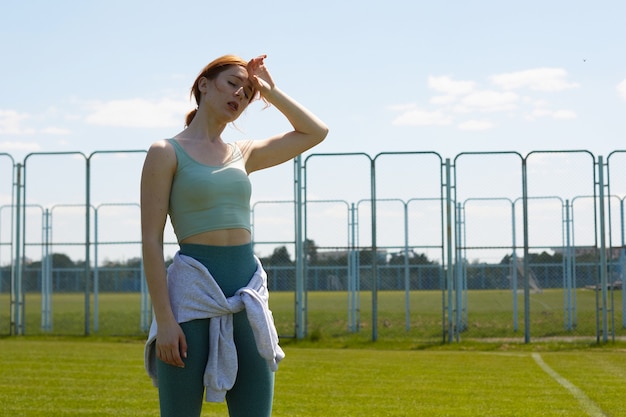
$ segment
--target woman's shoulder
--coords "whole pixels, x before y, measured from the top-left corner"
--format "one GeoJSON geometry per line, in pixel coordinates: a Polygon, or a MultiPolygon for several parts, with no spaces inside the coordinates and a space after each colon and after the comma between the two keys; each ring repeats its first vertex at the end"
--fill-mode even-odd
{"type": "Polygon", "coordinates": [[[163,162],[173,161],[174,163],[176,160],[176,153],[171,139],[162,139],[152,143],[148,150],[148,158],[156,160],[163,162]]]}
{"type": "Polygon", "coordinates": [[[171,143],[175,141],[175,139],[171,138],[165,138],[156,141],[152,143],[151,144],[149,149],[153,149],[154,148],[158,149],[165,148],[170,148],[174,145],[171,143]]]}
{"type": "Polygon", "coordinates": [[[154,142],[150,145],[148,152],[157,153],[172,153],[174,150],[174,144],[175,140],[171,138],[166,139],[161,139],[154,142]]]}

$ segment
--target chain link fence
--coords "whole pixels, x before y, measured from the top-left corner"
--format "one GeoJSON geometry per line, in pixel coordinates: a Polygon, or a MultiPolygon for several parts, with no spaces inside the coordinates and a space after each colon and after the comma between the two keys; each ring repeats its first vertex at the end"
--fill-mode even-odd
{"type": "MultiPolygon", "coordinates": [[[[251,213],[254,249],[268,272],[271,305],[281,337],[352,338],[433,342],[493,338],[520,339],[586,337],[602,341],[626,335],[624,280],[624,197],[626,193],[626,153],[616,150],[605,159],[585,151],[535,152],[524,155],[515,152],[461,153],[448,160],[433,152],[386,152],[373,156],[363,153],[311,154],[252,178],[255,189],[251,213]]],[[[152,315],[142,268],[138,195],[144,152],[122,150],[82,153],[30,154],[20,163],[8,154],[0,154],[0,334],[141,335],[146,332],[152,315]]],[[[178,248],[169,224],[166,230],[166,257],[171,258],[178,248]]]]}

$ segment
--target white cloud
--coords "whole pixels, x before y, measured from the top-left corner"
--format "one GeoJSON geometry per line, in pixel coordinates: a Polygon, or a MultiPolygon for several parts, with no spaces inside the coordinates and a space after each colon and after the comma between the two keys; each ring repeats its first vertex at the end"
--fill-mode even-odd
{"type": "Polygon", "coordinates": [[[97,102],[91,104],[93,111],[86,119],[87,123],[105,126],[149,128],[176,127],[182,127],[184,120],[184,116],[190,109],[189,102],[183,101],[179,101],[166,98],[158,100],[135,99],[119,100],[115,100],[107,102],[97,102]]]}
{"type": "Polygon", "coordinates": [[[505,111],[515,109],[519,100],[519,96],[512,92],[501,92],[488,90],[474,92],[464,97],[461,102],[462,103],[461,107],[457,108],[457,111],[464,112],[478,111],[489,112],[505,111]]]}
{"type": "Polygon", "coordinates": [[[573,111],[569,110],[558,110],[554,112],[553,111],[552,117],[556,119],[573,119],[577,118],[577,114],[573,111]]]}
{"type": "Polygon", "coordinates": [[[544,108],[549,106],[549,102],[545,100],[541,99],[535,99],[528,97],[524,97],[523,100],[524,104],[530,105],[535,107],[536,108],[544,108]]]}
{"type": "Polygon", "coordinates": [[[446,115],[441,111],[426,111],[415,107],[411,109],[407,109],[399,116],[393,120],[392,124],[396,126],[440,126],[452,124],[452,118],[446,115]]]}
{"type": "Polygon", "coordinates": [[[528,88],[537,91],[560,91],[578,87],[578,84],[566,81],[567,73],[564,69],[556,68],[539,68],[522,71],[495,75],[491,77],[491,81],[496,85],[506,90],[510,90],[522,88],[528,88]]]}
{"type": "Polygon", "coordinates": [[[447,95],[463,95],[471,93],[475,87],[475,83],[472,81],[458,81],[454,80],[449,77],[445,76],[433,77],[435,76],[429,76],[428,80],[428,84],[430,88],[436,91],[444,93],[447,95]]]}
{"type": "Polygon", "coordinates": [[[617,85],[617,90],[620,96],[625,100],[626,100],[626,79],[625,79],[617,85]]]}
{"type": "Polygon", "coordinates": [[[577,114],[571,110],[552,110],[544,108],[537,108],[531,112],[530,118],[531,120],[537,118],[546,117],[560,120],[564,120],[573,119],[577,118],[577,114]]]}
{"type": "Polygon", "coordinates": [[[536,108],[538,109],[533,110],[531,114],[531,118],[546,117],[551,115],[553,113],[550,110],[541,108],[536,108]]]}
{"type": "Polygon", "coordinates": [[[402,112],[414,109],[417,106],[413,103],[405,103],[407,104],[402,104],[392,105],[388,106],[388,109],[394,111],[402,112]]]}
{"type": "Polygon", "coordinates": [[[442,105],[446,105],[451,104],[457,101],[457,96],[451,95],[445,95],[441,96],[435,96],[430,99],[431,104],[442,105]]]}
{"type": "Polygon", "coordinates": [[[64,128],[52,127],[49,127],[41,129],[41,133],[52,135],[66,135],[70,133],[70,130],[64,128]]]}
{"type": "MultiPolygon", "coordinates": [[[[428,85],[433,93],[427,100],[428,106],[421,107],[420,103],[403,104],[389,107],[399,114],[391,123],[396,126],[445,126],[456,124],[461,131],[476,131],[492,129],[496,124],[491,121],[483,119],[485,113],[506,112],[507,117],[517,117],[532,120],[539,118],[558,120],[568,120],[578,118],[576,112],[565,109],[555,110],[550,108],[550,102],[540,97],[534,97],[533,91],[545,91],[556,92],[578,87],[578,84],[569,81],[567,71],[559,68],[538,68],[528,70],[494,75],[490,77],[491,87],[482,88],[478,82],[466,80],[456,80],[448,76],[428,76],[428,85]],[[459,120],[461,115],[467,121],[459,120]]],[[[626,79],[616,87],[626,101],[626,79]]]]}
{"type": "Polygon", "coordinates": [[[457,127],[461,130],[470,131],[482,131],[491,129],[495,126],[492,122],[484,120],[469,120],[462,123],[457,127]]]}
{"type": "Polygon", "coordinates": [[[39,144],[32,142],[23,142],[9,141],[0,142],[0,149],[7,152],[14,151],[35,152],[40,150],[41,148],[39,144]]]}
{"type": "Polygon", "coordinates": [[[30,118],[29,114],[19,113],[13,110],[0,110],[0,134],[7,135],[18,135],[31,134],[35,132],[35,130],[31,128],[23,127],[22,122],[30,118]]]}
{"type": "Polygon", "coordinates": [[[42,129],[24,126],[28,122],[31,124],[36,123],[37,120],[41,120],[42,116],[34,116],[24,113],[19,113],[13,110],[0,110],[0,135],[11,135],[15,136],[22,135],[32,135],[38,133],[52,135],[66,135],[70,133],[68,129],[56,127],[52,127],[42,128],[42,129]]]}

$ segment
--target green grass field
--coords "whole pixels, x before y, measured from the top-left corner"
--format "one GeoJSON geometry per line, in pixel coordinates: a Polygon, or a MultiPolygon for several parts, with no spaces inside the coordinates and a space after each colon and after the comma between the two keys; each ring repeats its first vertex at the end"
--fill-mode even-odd
{"type": "MultiPolygon", "coordinates": [[[[405,292],[381,291],[378,298],[378,340],[383,341],[411,343],[437,343],[443,340],[442,293],[438,291],[417,291],[410,293],[410,330],[406,331],[405,292]]],[[[562,337],[596,337],[596,293],[589,290],[578,290],[576,297],[575,325],[571,330],[565,327],[564,292],[557,290],[547,290],[530,296],[530,324],[531,338],[562,337]]],[[[524,336],[523,294],[518,294],[517,330],[514,326],[513,295],[510,291],[485,290],[468,292],[467,328],[461,333],[461,339],[511,338],[523,340],[524,336]]],[[[367,341],[372,338],[372,301],[370,292],[362,292],[360,298],[360,321],[359,332],[355,334],[348,333],[348,295],[344,292],[309,292],[307,296],[308,302],[308,334],[317,339],[335,340],[340,344],[344,339],[367,341]]],[[[140,296],[136,293],[101,293],[99,297],[99,319],[97,336],[141,336],[140,321],[140,296]]],[[[75,293],[71,294],[53,294],[52,303],[52,335],[84,335],[84,295],[75,293]]],[[[295,335],[294,314],[294,294],[287,292],[272,292],[269,305],[273,311],[280,336],[287,337],[295,335]]],[[[41,298],[39,294],[27,293],[26,298],[26,335],[46,334],[41,329],[41,298]]],[[[9,298],[7,294],[0,294],[0,335],[10,334],[9,298]]],[[[626,336],[626,331],[622,324],[621,291],[614,294],[614,321],[609,322],[610,327],[614,323],[616,337],[626,336]]],[[[91,332],[96,328],[91,321],[91,332]]]]}
{"type": "MultiPolygon", "coordinates": [[[[619,311],[621,304],[616,304],[616,343],[595,344],[595,292],[580,290],[577,295],[577,327],[572,331],[564,330],[563,294],[556,290],[531,295],[531,331],[535,338],[531,344],[523,344],[523,331],[514,332],[510,291],[469,292],[468,329],[461,334],[461,343],[442,343],[441,292],[416,292],[411,294],[410,330],[406,332],[404,294],[399,292],[381,292],[379,298],[379,340],[371,342],[371,294],[361,294],[361,330],[354,335],[347,331],[347,293],[308,293],[308,339],[298,341],[288,337],[281,340],[287,355],[277,374],[274,416],[357,416],[361,417],[404,416],[593,416],[626,416],[626,344],[619,311]]],[[[26,337],[0,337],[0,416],[158,416],[157,393],[143,369],[143,335],[139,328],[139,294],[100,294],[100,331],[88,337],[81,336],[84,328],[83,297],[79,294],[55,294],[53,300],[53,331],[47,335],[41,331],[40,297],[29,293],[26,300],[26,337]]],[[[293,336],[293,293],[272,293],[271,306],[282,336],[293,336]]],[[[8,296],[2,295],[0,299],[0,333],[9,334],[8,296]]],[[[225,404],[207,404],[203,416],[226,416],[225,404]]],[[[520,310],[518,320],[523,329],[523,316],[520,310]]]]}
{"type": "MultiPolygon", "coordinates": [[[[579,417],[624,416],[626,408],[626,345],[613,344],[600,347],[504,344],[476,345],[471,344],[445,345],[419,350],[380,349],[373,344],[359,349],[334,349],[315,347],[310,341],[303,345],[289,341],[285,346],[287,356],[277,372],[274,411],[275,417],[352,416],[364,417],[437,416],[470,417],[509,416],[556,416],[579,417]]],[[[12,337],[0,339],[0,416],[158,416],[158,396],[143,368],[143,342],[137,339],[101,338],[12,337]]],[[[227,416],[225,404],[205,404],[203,416],[227,416]]]]}

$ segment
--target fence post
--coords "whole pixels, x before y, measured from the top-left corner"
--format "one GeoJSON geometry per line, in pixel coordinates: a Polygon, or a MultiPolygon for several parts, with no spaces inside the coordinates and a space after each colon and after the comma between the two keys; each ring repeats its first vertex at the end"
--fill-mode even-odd
{"type": "Polygon", "coordinates": [[[371,214],[372,256],[372,341],[377,341],[378,337],[378,287],[379,283],[378,270],[378,261],[377,238],[376,227],[377,223],[376,218],[376,184],[375,161],[373,158],[370,165],[371,169],[370,173],[371,177],[371,214]]]}
{"type": "Polygon", "coordinates": [[[99,210],[100,206],[94,208],[94,263],[93,286],[94,303],[93,308],[93,331],[98,334],[99,328],[99,259],[99,241],[98,237],[99,231],[99,210]]]}
{"type": "Polygon", "coordinates": [[[294,175],[295,225],[296,288],[295,305],[296,339],[302,339],[306,336],[305,321],[305,303],[304,296],[305,272],[303,244],[304,235],[303,234],[303,193],[302,170],[301,156],[297,156],[294,161],[294,175]]]}
{"type": "Polygon", "coordinates": [[[511,208],[512,246],[511,279],[513,310],[513,330],[517,333],[519,329],[518,318],[518,268],[516,236],[516,225],[515,206],[515,202],[511,200],[511,208]]]}
{"type": "Polygon", "coordinates": [[[41,274],[42,278],[41,293],[41,327],[43,331],[52,331],[52,267],[53,265],[52,254],[50,250],[51,240],[51,212],[49,209],[45,209],[43,213],[43,233],[44,237],[42,259],[42,270],[41,274]]]}
{"type": "Polygon", "coordinates": [[[573,278],[571,237],[572,221],[570,214],[572,207],[569,200],[565,200],[565,221],[564,225],[565,231],[565,237],[566,241],[563,253],[564,254],[563,259],[565,273],[564,278],[565,304],[565,313],[564,317],[566,330],[570,331],[574,329],[574,301],[573,303],[575,287],[573,278]]]}
{"type": "Polygon", "coordinates": [[[456,311],[455,324],[458,342],[459,334],[467,328],[467,321],[465,316],[467,312],[467,307],[465,302],[467,285],[466,272],[464,265],[465,258],[459,248],[466,246],[465,235],[463,232],[464,222],[463,212],[461,203],[456,203],[456,222],[456,226],[455,230],[456,238],[456,244],[455,251],[456,255],[455,270],[455,309],[456,311]]]}
{"type": "Polygon", "coordinates": [[[356,247],[357,217],[355,203],[351,203],[349,210],[350,221],[349,232],[350,239],[348,253],[348,275],[347,279],[348,283],[348,305],[349,315],[348,324],[349,330],[353,333],[357,333],[360,328],[360,280],[359,255],[356,247]]]}
{"type": "Polygon", "coordinates": [[[16,166],[16,182],[14,183],[16,200],[15,209],[17,214],[15,217],[15,244],[14,257],[13,261],[15,266],[12,270],[11,295],[11,334],[16,335],[24,335],[24,295],[22,285],[23,276],[22,243],[22,222],[25,209],[22,202],[23,174],[23,165],[18,163],[16,166]]]}
{"type": "Polygon", "coordinates": [[[620,264],[620,271],[622,286],[622,327],[626,329],[626,284],[626,264],[626,245],[625,241],[624,208],[624,199],[620,199],[620,216],[621,238],[620,264]]]}
{"type": "Polygon", "coordinates": [[[90,181],[90,158],[86,158],[86,190],[85,213],[85,254],[84,277],[84,333],[86,336],[90,334],[90,293],[91,289],[90,280],[90,181]]]}
{"type": "Polygon", "coordinates": [[[530,343],[530,292],[529,271],[530,269],[528,257],[529,253],[528,218],[528,196],[527,173],[527,157],[522,158],[522,195],[523,217],[523,271],[524,279],[524,335],[525,343],[530,343]]]}
{"type": "Polygon", "coordinates": [[[605,212],[604,173],[603,156],[598,156],[598,183],[599,197],[600,249],[600,283],[601,305],[597,306],[599,311],[601,312],[601,330],[603,343],[608,341],[608,313],[607,309],[608,303],[608,291],[607,268],[606,250],[605,227],[605,220],[604,216],[605,212]]]}
{"type": "Polygon", "coordinates": [[[404,273],[405,295],[405,329],[408,333],[410,330],[410,292],[411,288],[410,283],[409,254],[409,237],[408,239],[409,232],[408,225],[409,221],[408,212],[408,202],[403,201],[404,217],[404,273]]]}
{"type": "Polygon", "coordinates": [[[448,308],[448,319],[447,324],[448,342],[452,342],[453,338],[457,341],[459,340],[458,328],[455,325],[455,312],[453,307],[454,282],[453,259],[452,214],[454,209],[451,194],[451,167],[450,160],[448,157],[445,161],[446,183],[446,230],[447,252],[447,263],[446,274],[447,292],[448,298],[447,302],[448,308]]]}

